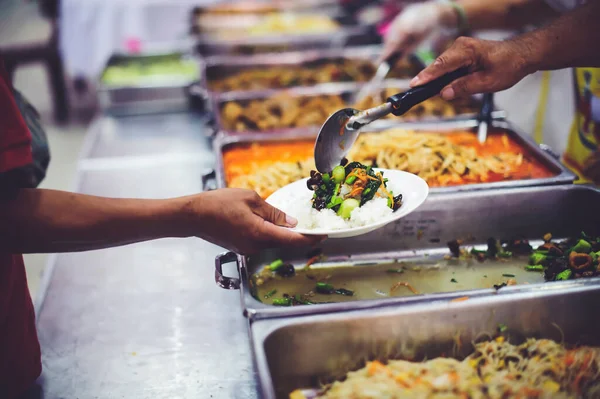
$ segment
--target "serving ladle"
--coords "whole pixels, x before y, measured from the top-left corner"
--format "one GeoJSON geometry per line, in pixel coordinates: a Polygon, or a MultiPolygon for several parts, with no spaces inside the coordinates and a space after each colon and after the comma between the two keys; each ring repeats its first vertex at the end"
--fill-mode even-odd
{"type": "Polygon", "coordinates": [[[394,95],[388,98],[384,104],[364,111],[360,111],[352,108],[344,108],[332,114],[326,121],[321,128],[315,143],[314,156],[317,170],[322,173],[328,173],[344,159],[358,137],[361,128],[376,120],[391,114],[401,116],[416,105],[440,93],[443,88],[453,81],[468,74],[468,67],[463,67],[440,77],[428,83],[394,95]]]}

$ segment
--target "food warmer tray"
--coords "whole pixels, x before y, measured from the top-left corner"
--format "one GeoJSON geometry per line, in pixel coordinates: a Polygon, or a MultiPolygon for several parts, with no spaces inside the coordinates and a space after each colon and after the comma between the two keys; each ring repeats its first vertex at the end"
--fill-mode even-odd
{"type": "MultiPolygon", "coordinates": [[[[600,225],[596,210],[600,197],[600,191],[592,187],[579,185],[559,185],[443,194],[430,196],[418,210],[394,223],[366,235],[341,240],[331,239],[324,242],[320,247],[328,265],[339,266],[367,266],[397,262],[416,262],[428,257],[442,256],[449,253],[445,243],[459,238],[472,237],[473,245],[485,243],[490,236],[499,239],[527,238],[535,240],[550,232],[555,238],[579,235],[582,230],[592,235],[600,233],[600,225]]],[[[467,296],[471,299],[494,296],[510,298],[519,293],[526,296],[545,291],[562,291],[568,288],[600,283],[600,278],[581,279],[558,282],[537,283],[507,286],[498,290],[491,288],[369,300],[288,307],[279,307],[259,301],[252,296],[249,284],[250,276],[275,260],[280,258],[297,266],[304,266],[311,255],[307,254],[307,249],[295,250],[266,250],[256,256],[244,257],[230,252],[219,255],[215,263],[215,278],[218,285],[226,289],[240,289],[243,312],[251,321],[260,319],[376,308],[385,305],[405,305],[446,301],[467,296]],[[223,265],[232,262],[237,265],[238,277],[224,276],[223,265]]],[[[528,260],[523,259],[523,267],[528,260]]]]}
{"type": "MultiPolygon", "coordinates": [[[[228,55],[207,57],[202,61],[200,74],[205,90],[210,91],[209,86],[209,82],[249,69],[277,66],[308,64],[321,61],[325,62],[340,59],[370,60],[375,64],[382,51],[382,46],[359,46],[333,49],[311,49],[303,51],[292,51],[281,53],[262,54],[243,56],[228,55]]],[[[424,66],[416,59],[411,59],[411,62],[415,65],[415,69],[420,70],[424,66]]],[[[409,80],[407,79],[404,85],[408,85],[409,80]]]]}
{"type": "MultiPolygon", "coordinates": [[[[465,185],[449,187],[435,187],[430,190],[431,194],[449,192],[483,190],[487,189],[549,185],[571,184],[577,178],[573,173],[558,161],[558,156],[546,145],[538,145],[528,136],[519,132],[513,125],[504,120],[494,120],[492,126],[497,129],[501,129],[508,134],[528,152],[556,174],[553,177],[534,179],[505,181],[465,185]]],[[[318,131],[304,128],[280,134],[267,133],[238,135],[225,135],[219,134],[213,142],[213,147],[216,158],[215,171],[210,171],[202,177],[205,189],[218,188],[227,188],[223,156],[227,148],[238,144],[294,141],[299,140],[315,140],[318,131]]],[[[450,132],[455,130],[474,129],[478,124],[476,119],[465,119],[433,123],[403,123],[382,121],[379,125],[372,125],[364,129],[365,132],[381,130],[392,128],[400,128],[408,130],[413,130],[450,132]]]]}
{"type": "MultiPolygon", "coordinates": [[[[222,39],[201,32],[201,28],[196,23],[196,19],[192,13],[192,23],[190,29],[190,33],[195,43],[195,52],[204,57],[216,55],[245,55],[283,52],[288,51],[316,49],[338,49],[343,47],[360,45],[379,44],[381,39],[376,30],[375,26],[356,23],[354,17],[343,15],[332,15],[333,19],[340,23],[340,28],[334,32],[309,34],[287,35],[276,33],[254,37],[245,36],[240,38],[222,39]]],[[[231,26],[222,26],[226,31],[231,26]]]]}
{"type": "MultiPolygon", "coordinates": [[[[284,93],[293,97],[315,97],[327,95],[340,95],[345,102],[351,102],[353,97],[360,89],[362,85],[355,83],[330,83],[312,87],[298,87],[286,89],[277,89],[248,92],[230,92],[218,94],[214,93],[208,96],[211,100],[208,109],[210,113],[213,134],[221,133],[225,135],[246,135],[254,133],[267,133],[273,135],[278,135],[298,131],[303,132],[310,131],[316,136],[321,126],[303,127],[290,127],[261,131],[238,131],[227,129],[221,116],[221,110],[229,101],[242,102],[260,99],[266,100],[276,95],[284,93]]],[[[463,113],[453,117],[433,116],[427,116],[419,120],[406,121],[408,123],[438,123],[442,121],[467,120],[476,118],[476,113],[463,113]]],[[[389,88],[396,89],[400,92],[409,88],[407,81],[400,79],[389,79],[379,89],[383,90],[389,88]]],[[[370,126],[392,126],[406,122],[401,119],[396,117],[373,122],[370,126]]],[[[504,119],[506,115],[505,111],[497,109],[492,112],[491,119],[504,119]]],[[[474,96],[474,104],[479,107],[481,103],[480,96],[474,96]]]]}
{"type": "MultiPolygon", "coordinates": [[[[198,111],[203,111],[208,101],[206,94],[203,90],[198,90],[200,83],[197,78],[182,77],[156,82],[149,80],[144,82],[125,85],[110,85],[102,82],[103,71],[97,85],[98,101],[101,110],[106,113],[116,115],[129,115],[153,113],[185,111],[189,110],[198,111]]],[[[174,54],[149,54],[140,56],[122,55],[113,55],[108,61],[104,71],[111,66],[133,61],[151,61],[152,59],[165,57],[174,54]]],[[[177,53],[183,57],[188,55],[177,53]]],[[[199,65],[200,61],[193,57],[199,65]]],[[[200,77],[201,70],[198,74],[200,77]]]]}
{"type": "Polygon", "coordinates": [[[430,359],[454,352],[458,335],[463,345],[457,355],[464,357],[472,351],[472,342],[482,338],[481,334],[494,333],[501,324],[508,328],[504,334],[515,344],[527,338],[550,339],[568,344],[600,346],[600,325],[595,304],[600,301],[600,287],[597,282],[587,281],[574,286],[559,285],[550,290],[530,290],[504,295],[475,298],[461,302],[446,302],[423,303],[407,307],[389,307],[332,314],[255,321],[251,326],[251,339],[261,394],[264,399],[288,398],[289,393],[298,388],[318,388],[317,382],[330,382],[344,377],[345,373],[364,367],[365,360],[411,358],[419,360],[430,359]]]}

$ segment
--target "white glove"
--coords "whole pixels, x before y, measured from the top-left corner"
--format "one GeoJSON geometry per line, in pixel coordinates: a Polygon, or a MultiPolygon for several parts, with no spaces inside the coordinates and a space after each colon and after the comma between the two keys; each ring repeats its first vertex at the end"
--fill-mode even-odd
{"type": "Polygon", "coordinates": [[[384,38],[384,49],[380,60],[383,61],[395,51],[400,51],[405,55],[411,52],[420,44],[432,34],[439,30],[449,28],[456,19],[452,6],[446,3],[431,1],[409,5],[392,21],[391,25],[384,38]]]}

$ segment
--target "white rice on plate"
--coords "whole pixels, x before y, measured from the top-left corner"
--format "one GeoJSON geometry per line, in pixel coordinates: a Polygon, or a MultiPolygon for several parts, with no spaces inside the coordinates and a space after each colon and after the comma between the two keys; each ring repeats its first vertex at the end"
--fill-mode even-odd
{"type": "MultiPolygon", "coordinates": [[[[282,196],[278,197],[276,202],[268,201],[274,206],[298,220],[297,228],[317,231],[322,230],[326,231],[347,229],[361,227],[376,223],[392,215],[393,211],[387,204],[387,197],[376,197],[362,206],[355,209],[351,212],[350,219],[346,220],[339,216],[332,209],[324,209],[320,211],[312,208],[312,191],[307,190],[301,197],[292,195],[282,196]]],[[[392,189],[395,195],[401,192],[393,189],[388,181],[388,188],[392,189]]]]}

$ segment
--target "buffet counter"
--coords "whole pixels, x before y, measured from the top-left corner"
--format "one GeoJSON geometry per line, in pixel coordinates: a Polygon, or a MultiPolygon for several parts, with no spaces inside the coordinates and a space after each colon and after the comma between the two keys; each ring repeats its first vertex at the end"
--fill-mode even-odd
{"type": "MultiPolygon", "coordinates": [[[[37,303],[38,327],[43,356],[43,373],[38,382],[44,397],[100,398],[173,398],[177,397],[218,398],[258,398],[247,329],[247,320],[243,317],[239,296],[215,286],[212,272],[215,256],[224,250],[200,239],[166,239],[99,251],[57,255],[51,260],[37,303]]],[[[90,126],[78,173],[77,192],[107,196],[154,198],[177,196],[200,192],[202,172],[213,166],[214,160],[209,141],[205,137],[203,120],[191,114],[181,113],[118,118],[100,117],[90,126]]]]}

